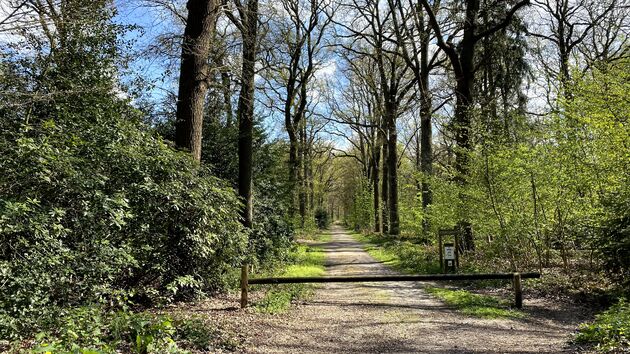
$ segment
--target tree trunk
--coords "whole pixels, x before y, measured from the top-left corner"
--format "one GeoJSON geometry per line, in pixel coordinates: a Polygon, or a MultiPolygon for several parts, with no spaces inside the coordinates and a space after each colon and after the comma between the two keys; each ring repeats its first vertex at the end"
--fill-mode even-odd
{"type": "Polygon", "coordinates": [[[422,200],[423,220],[422,224],[423,230],[423,238],[428,241],[429,230],[430,226],[427,217],[428,211],[428,207],[432,202],[432,190],[428,179],[433,175],[432,160],[433,151],[432,148],[432,104],[429,89],[429,69],[428,65],[429,31],[427,30],[423,35],[420,46],[420,74],[421,104],[420,117],[421,123],[420,130],[421,134],[420,141],[420,169],[423,175],[421,188],[422,190],[422,200]]]}
{"type": "Polygon", "coordinates": [[[242,211],[242,222],[245,227],[251,228],[253,219],[252,180],[252,170],[253,164],[252,157],[253,151],[252,147],[253,143],[254,82],[258,25],[258,0],[250,0],[247,5],[242,23],[243,27],[242,37],[243,45],[242,79],[241,88],[238,104],[238,123],[239,131],[238,146],[239,166],[238,187],[239,195],[244,203],[244,207],[242,211]]]}
{"type": "Polygon", "coordinates": [[[223,71],[221,74],[223,93],[223,98],[224,110],[226,114],[226,121],[225,126],[229,128],[233,125],[233,112],[231,98],[230,79],[229,75],[227,71],[223,71]]]}
{"type": "Polygon", "coordinates": [[[306,193],[307,189],[306,182],[307,177],[306,144],[306,122],[302,122],[300,129],[299,138],[299,146],[298,153],[300,162],[298,174],[298,186],[299,190],[298,194],[299,198],[299,210],[301,222],[301,226],[303,227],[305,222],[306,216],[306,211],[307,199],[306,193]]]}
{"type": "Polygon", "coordinates": [[[461,69],[456,78],[456,100],[454,130],[457,147],[455,164],[456,174],[456,181],[461,188],[460,195],[459,221],[458,225],[461,231],[462,239],[462,245],[465,250],[474,250],[475,246],[470,219],[467,211],[465,190],[468,186],[469,166],[469,155],[471,151],[470,134],[471,125],[472,91],[474,80],[474,60],[476,39],[475,38],[475,22],[479,8],[479,0],[467,0],[466,19],[459,55],[459,60],[461,69]]]}
{"type": "Polygon", "coordinates": [[[299,166],[298,143],[298,138],[296,133],[292,125],[288,125],[287,130],[289,138],[289,184],[292,192],[291,197],[291,202],[289,206],[289,213],[290,217],[294,216],[297,208],[295,207],[298,205],[297,198],[297,193],[295,193],[297,190],[299,178],[299,166]]]}
{"type": "Polygon", "coordinates": [[[377,234],[381,231],[380,218],[380,210],[379,179],[379,170],[380,152],[380,148],[375,147],[372,162],[373,173],[372,171],[373,192],[374,220],[374,230],[377,234]]]}
{"type": "Polygon", "coordinates": [[[201,148],[204,104],[207,91],[209,86],[208,79],[208,56],[212,39],[214,34],[219,7],[217,0],[189,0],[187,4],[188,14],[182,47],[177,107],[176,112],[176,127],[175,142],[177,147],[191,152],[194,159],[201,161],[201,148]]]}
{"type": "Polygon", "coordinates": [[[397,108],[394,103],[391,103],[387,109],[388,138],[387,142],[388,148],[387,160],[388,168],[388,185],[389,189],[388,193],[389,217],[389,234],[396,236],[400,234],[399,223],[398,203],[397,164],[397,131],[396,124],[397,108]]]}
{"type": "MultiPolygon", "coordinates": [[[[388,145],[385,131],[383,132],[380,139],[382,146],[382,167],[381,194],[382,204],[381,213],[382,227],[381,227],[383,234],[388,234],[389,232],[388,193],[389,188],[388,185],[389,178],[388,157],[388,145]]],[[[386,131],[386,126],[382,128],[386,131]]]]}

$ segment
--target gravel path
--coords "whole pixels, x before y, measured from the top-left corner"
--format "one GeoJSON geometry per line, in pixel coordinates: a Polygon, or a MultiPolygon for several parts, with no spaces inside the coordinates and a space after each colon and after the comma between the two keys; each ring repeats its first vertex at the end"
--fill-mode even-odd
{"type": "MultiPolygon", "coordinates": [[[[387,283],[335,283],[325,284],[318,288],[313,299],[294,308],[287,314],[272,316],[262,316],[243,351],[249,353],[395,353],[412,352],[439,353],[568,353],[575,351],[566,344],[579,319],[570,310],[555,308],[539,300],[525,299],[526,320],[491,320],[468,317],[449,309],[422,289],[423,284],[407,282],[387,283]]],[[[392,270],[374,259],[340,227],[332,227],[332,241],[321,245],[327,255],[327,275],[338,275],[391,274],[392,270]]]]}

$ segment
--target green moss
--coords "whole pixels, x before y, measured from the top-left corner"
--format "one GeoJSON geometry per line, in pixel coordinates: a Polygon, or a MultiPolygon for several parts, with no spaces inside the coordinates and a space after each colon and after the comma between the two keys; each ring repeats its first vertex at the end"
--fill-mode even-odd
{"type": "Polygon", "coordinates": [[[526,314],[521,311],[510,309],[510,303],[505,300],[491,296],[486,295],[474,294],[465,290],[456,290],[432,287],[434,288],[427,288],[426,291],[444,302],[449,306],[453,307],[464,314],[477,317],[494,319],[495,318],[524,318],[526,314]]]}

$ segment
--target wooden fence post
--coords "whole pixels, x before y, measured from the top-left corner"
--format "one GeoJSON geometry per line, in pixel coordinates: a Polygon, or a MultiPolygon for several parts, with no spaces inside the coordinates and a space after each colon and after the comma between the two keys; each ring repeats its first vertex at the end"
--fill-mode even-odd
{"type": "Polygon", "coordinates": [[[248,264],[243,264],[241,270],[241,299],[240,303],[242,309],[243,308],[247,307],[248,303],[248,264]]]}
{"type": "Polygon", "coordinates": [[[521,274],[519,273],[514,273],[513,276],[513,286],[515,298],[515,307],[519,309],[523,308],[522,307],[523,301],[522,291],[521,274]]]}

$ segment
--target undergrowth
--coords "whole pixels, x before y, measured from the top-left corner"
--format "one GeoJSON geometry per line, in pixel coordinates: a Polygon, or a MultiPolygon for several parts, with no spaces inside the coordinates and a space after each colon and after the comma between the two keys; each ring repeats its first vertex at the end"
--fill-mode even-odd
{"type": "MultiPolygon", "coordinates": [[[[268,276],[287,277],[309,277],[322,276],[325,272],[324,266],[325,258],[324,252],[318,247],[298,244],[293,255],[293,263],[284,269],[274,272],[268,276]]],[[[310,296],[314,288],[314,284],[282,284],[270,286],[262,300],[258,301],[255,305],[257,311],[264,313],[280,313],[286,311],[293,300],[306,298],[310,296]]],[[[316,240],[323,242],[329,235],[324,234],[316,240]]]]}
{"type": "Polygon", "coordinates": [[[594,345],[600,352],[630,352],[630,303],[622,298],[618,303],[612,306],[607,310],[599,314],[593,322],[580,325],[578,332],[575,338],[576,343],[586,343],[594,345]]]}
{"type": "Polygon", "coordinates": [[[168,315],[145,312],[137,313],[129,311],[110,311],[100,306],[83,306],[66,311],[54,324],[50,323],[46,330],[39,333],[31,340],[0,343],[0,351],[12,354],[33,353],[60,354],[111,354],[120,352],[137,354],[160,353],[187,353],[217,349],[235,350],[234,340],[225,340],[225,335],[219,330],[211,327],[201,318],[196,317],[184,319],[168,315]]]}

